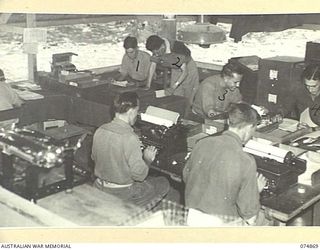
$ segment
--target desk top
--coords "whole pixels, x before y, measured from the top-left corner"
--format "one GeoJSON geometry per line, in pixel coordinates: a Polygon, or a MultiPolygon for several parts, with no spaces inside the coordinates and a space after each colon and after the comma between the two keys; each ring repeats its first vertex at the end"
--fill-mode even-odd
{"type": "Polygon", "coordinates": [[[290,188],[286,191],[276,196],[273,196],[269,198],[262,199],[261,203],[263,207],[267,212],[271,216],[276,219],[284,222],[288,221],[303,211],[311,206],[315,203],[320,200],[320,185],[312,186],[301,184],[296,184],[290,188]],[[303,193],[299,190],[304,190],[303,193]]]}
{"type": "Polygon", "coordinates": [[[61,192],[44,198],[39,200],[37,204],[46,209],[80,226],[114,226],[119,225],[128,219],[131,215],[136,213],[142,209],[109,194],[103,192],[87,184],[85,184],[80,186],[74,187],[72,193],[61,192]]]}

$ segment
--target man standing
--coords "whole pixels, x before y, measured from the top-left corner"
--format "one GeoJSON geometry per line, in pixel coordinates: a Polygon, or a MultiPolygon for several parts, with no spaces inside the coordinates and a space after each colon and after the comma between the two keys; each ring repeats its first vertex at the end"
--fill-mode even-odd
{"type": "Polygon", "coordinates": [[[229,216],[236,219],[240,217],[248,224],[254,224],[260,209],[259,195],[267,181],[262,175],[257,176],[256,165],[254,158],[243,151],[243,146],[251,137],[256,128],[259,116],[255,110],[248,105],[243,103],[238,104],[231,104],[228,110],[229,116],[229,129],[219,136],[211,136],[201,140],[195,146],[183,172],[184,180],[186,184],[185,195],[186,205],[191,208],[198,209],[207,214],[229,216]]]}
{"type": "Polygon", "coordinates": [[[132,81],[136,83],[140,86],[144,86],[146,83],[149,71],[150,65],[150,55],[146,52],[138,50],[137,39],[129,36],[125,38],[123,46],[125,50],[125,54],[122,60],[120,71],[121,76],[116,80],[127,80],[132,81]]]}
{"type": "Polygon", "coordinates": [[[152,146],[147,147],[142,154],[140,142],[132,127],[136,120],[139,108],[139,102],[137,94],[133,92],[125,92],[115,97],[113,105],[115,116],[113,121],[98,128],[94,135],[92,151],[92,158],[95,163],[95,168],[94,172],[96,177],[95,185],[98,189],[116,196],[126,201],[131,202],[143,206],[155,201],[160,201],[166,195],[169,190],[169,183],[167,179],[163,177],[151,178],[147,178],[149,167],[156,155],[156,149],[152,146]]]}
{"type": "Polygon", "coordinates": [[[231,63],[227,63],[223,68],[220,75],[214,75],[207,78],[201,83],[197,92],[194,99],[192,109],[193,113],[204,119],[211,118],[221,113],[225,112],[227,108],[230,103],[237,103],[242,101],[242,97],[238,88],[240,84],[242,78],[242,74],[241,70],[237,64],[231,63]]]}
{"type": "MultiPolygon", "coordinates": [[[[152,57],[154,58],[158,58],[163,56],[163,55],[171,53],[171,46],[169,40],[165,38],[162,38],[156,35],[152,35],[147,39],[146,44],[146,49],[148,50],[152,53],[152,57]]],[[[151,60],[151,63],[148,76],[146,87],[149,88],[151,87],[151,83],[156,71],[157,64],[156,62],[151,60]]]]}

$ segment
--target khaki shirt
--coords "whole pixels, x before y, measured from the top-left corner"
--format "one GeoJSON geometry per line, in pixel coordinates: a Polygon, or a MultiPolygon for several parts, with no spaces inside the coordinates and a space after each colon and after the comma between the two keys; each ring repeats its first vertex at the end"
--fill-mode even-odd
{"type": "MultiPolygon", "coordinates": [[[[0,111],[2,111],[12,109],[16,106],[20,106],[22,103],[21,99],[18,96],[12,89],[9,84],[8,84],[4,82],[0,82],[0,111]]],[[[11,127],[12,123],[17,123],[18,121],[18,119],[9,119],[11,120],[0,121],[0,127],[9,128],[11,127]]]]}
{"type": "Polygon", "coordinates": [[[219,75],[214,75],[207,78],[202,82],[201,82],[198,90],[195,96],[192,107],[195,112],[205,118],[206,118],[208,113],[211,109],[217,112],[225,112],[228,107],[230,103],[237,103],[242,101],[242,97],[238,88],[233,91],[229,90],[230,89],[225,90],[221,85],[223,78],[219,75]]]}
{"type": "Polygon", "coordinates": [[[138,50],[138,53],[136,58],[132,60],[125,54],[123,57],[121,65],[120,72],[123,75],[127,75],[133,79],[133,80],[142,81],[146,80],[148,76],[150,65],[150,55],[146,52],[138,50]]]}
{"type": "Polygon", "coordinates": [[[143,181],[147,176],[149,169],[148,165],[144,162],[141,149],[141,144],[137,136],[134,132],[131,126],[118,118],[114,118],[112,122],[103,125],[96,130],[93,140],[92,153],[92,158],[95,163],[95,175],[99,178],[106,181],[118,184],[129,184],[135,181],[143,181]]]}
{"type": "Polygon", "coordinates": [[[248,219],[258,214],[260,208],[258,187],[256,173],[256,163],[254,158],[250,155],[244,152],[240,138],[234,133],[230,131],[226,131],[221,136],[210,136],[199,141],[194,148],[188,161],[183,171],[183,177],[186,184],[185,193],[185,200],[188,207],[200,210],[206,213],[214,215],[225,215],[233,217],[240,217],[248,219]]]}

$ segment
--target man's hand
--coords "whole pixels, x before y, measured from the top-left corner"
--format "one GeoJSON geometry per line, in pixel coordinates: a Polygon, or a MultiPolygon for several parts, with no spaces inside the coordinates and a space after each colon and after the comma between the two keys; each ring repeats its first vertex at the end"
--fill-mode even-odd
{"type": "Polygon", "coordinates": [[[149,146],[147,147],[146,147],[143,153],[144,160],[149,164],[153,162],[157,153],[157,150],[155,146],[149,146]]]}
{"type": "Polygon", "coordinates": [[[269,113],[269,111],[266,107],[262,106],[260,106],[261,110],[263,115],[265,115],[269,113]]]}
{"type": "Polygon", "coordinates": [[[266,184],[267,180],[262,174],[257,173],[256,175],[257,177],[257,182],[259,193],[262,191],[266,184]]]}
{"type": "Polygon", "coordinates": [[[310,128],[308,124],[301,122],[299,122],[297,126],[297,129],[305,129],[310,128]]]}

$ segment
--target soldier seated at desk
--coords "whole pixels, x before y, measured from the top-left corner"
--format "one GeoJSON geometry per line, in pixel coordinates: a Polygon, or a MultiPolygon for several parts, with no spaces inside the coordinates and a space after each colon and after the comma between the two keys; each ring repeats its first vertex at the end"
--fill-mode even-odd
{"type": "MultiPolygon", "coordinates": [[[[20,107],[23,102],[20,98],[15,91],[13,91],[10,85],[6,83],[5,75],[4,74],[3,70],[0,69],[0,111],[8,110],[12,109],[16,107],[20,107]]],[[[0,127],[9,128],[13,125],[11,124],[17,123],[19,119],[9,119],[11,120],[0,121],[0,127]]]]}
{"type": "Polygon", "coordinates": [[[297,113],[301,123],[305,123],[307,125],[314,128],[314,130],[318,130],[320,122],[320,64],[309,64],[305,69],[302,74],[302,84],[296,88],[293,97],[294,103],[292,109],[285,113],[297,113]]]}
{"type": "Polygon", "coordinates": [[[239,66],[233,63],[227,63],[223,68],[220,74],[211,76],[207,78],[201,82],[192,104],[192,114],[197,116],[203,119],[213,118],[213,117],[226,111],[230,103],[238,103],[242,101],[242,95],[240,94],[239,87],[243,74],[239,66]]]}
{"type": "Polygon", "coordinates": [[[98,128],[94,135],[92,151],[92,158],[95,163],[94,173],[97,178],[95,182],[95,186],[102,191],[112,194],[126,201],[135,203],[142,206],[159,201],[169,192],[169,183],[167,179],[163,177],[157,177],[153,178],[147,177],[149,171],[149,167],[156,155],[156,147],[150,146],[141,151],[141,144],[138,137],[134,132],[132,127],[136,120],[139,107],[139,102],[137,94],[133,92],[125,92],[115,97],[113,104],[115,115],[114,119],[110,123],[104,124],[98,128]]]}
{"type": "Polygon", "coordinates": [[[139,86],[145,86],[146,84],[150,66],[150,55],[146,52],[142,51],[138,49],[137,41],[138,40],[134,37],[129,36],[125,38],[123,46],[125,50],[125,55],[123,56],[120,71],[120,76],[116,77],[116,80],[121,81],[125,80],[136,83],[139,86]]]}

